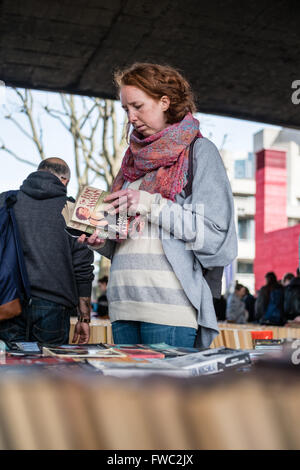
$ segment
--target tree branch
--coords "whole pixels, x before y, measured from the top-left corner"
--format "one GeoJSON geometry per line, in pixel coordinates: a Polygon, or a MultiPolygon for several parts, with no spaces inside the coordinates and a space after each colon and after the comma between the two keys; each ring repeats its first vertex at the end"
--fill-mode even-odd
{"type": "Polygon", "coordinates": [[[16,153],[9,149],[3,144],[2,145],[0,148],[0,150],[4,151],[11,155],[12,156],[17,160],[23,163],[25,163],[30,165],[34,167],[38,166],[34,163],[28,160],[24,159],[23,159],[16,154],[16,153]]]}

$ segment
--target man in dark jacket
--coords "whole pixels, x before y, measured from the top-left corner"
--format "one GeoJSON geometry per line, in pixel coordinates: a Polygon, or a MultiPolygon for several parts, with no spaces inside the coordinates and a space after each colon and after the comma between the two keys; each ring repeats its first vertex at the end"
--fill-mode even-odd
{"type": "Polygon", "coordinates": [[[284,292],[284,311],[286,316],[288,320],[294,320],[296,319],[300,321],[300,281],[299,268],[297,268],[297,277],[294,277],[289,284],[285,287],[284,292]]]}
{"type": "MultiPolygon", "coordinates": [[[[37,171],[30,174],[20,188],[14,208],[31,289],[31,298],[28,304],[22,306],[22,314],[9,320],[0,322],[0,339],[10,342],[23,341],[36,341],[49,344],[65,344],[69,342],[70,314],[78,309],[78,319],[73,340],[82,343],[87,343],[89,338],[90,304],[91,289],[93,277],[93,253],[67,234],[64,229],[66,225],[61,212],[67,200],[67,187],[70,177],[70,170],[65,161],[58,158],[50,158],[41,162],[37,171]]],[[[0,198],[0,207],[3,206],[5,193],[1,193],[0,198]]]]}

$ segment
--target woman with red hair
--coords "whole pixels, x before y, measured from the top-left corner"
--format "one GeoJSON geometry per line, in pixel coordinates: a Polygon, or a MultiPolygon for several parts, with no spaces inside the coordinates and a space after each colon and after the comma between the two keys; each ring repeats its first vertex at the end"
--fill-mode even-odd
{"type": "Polygon", "coordinates": [[[112,194],[105,199],[116,213],[124,210],[138,221],[143,228],[138,237],[132,236],[120,242],[99,239],[96,232],[87,239],[84,235],[79,240],[112,260],[110,277],[107,292],[109,311],[115,343],[142,343],[147,344],[164,342],[176,346],[195,346],[208,347],[218,332],[218,328],[213,303],[213,295],[217,297],[221,289],[222,268],[235,258],[237,249],[232,192],[222,160],[214,144],[202,136],[199,130],[199,123],[192,113],[196,111],[193,95],[189,83],[179,72],[172,67],[146,63],[137,63],[126,69],[114,74],[122,105],[128,116],[128,124],[132,129],[129,139],[129,145],[122,162],[121,168],[112,185],[112,194]]]}

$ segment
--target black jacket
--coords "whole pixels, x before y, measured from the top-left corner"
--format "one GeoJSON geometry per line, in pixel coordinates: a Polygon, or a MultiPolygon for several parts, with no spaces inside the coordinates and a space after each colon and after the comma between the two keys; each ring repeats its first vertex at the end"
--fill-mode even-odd
{"type": "MultiPolygon", "coordinates": [[[[61,213],[67,199],[66,188],[56,176],[46,171],[36,171],[28,176],[20,188],[14,209],[19,229],[32,296],[52,301],[72,308],[78,305],[78,296],[86,297],[90,296],[93,277],[93,255],[92,251],[81,245],[73,238],[67,235],[64,229],[66,224],[61,213]]],[[[3,206],[4,192],[0,196],[0,207],[3,206]]]]}
{"type": "Polygon", "coordinates": [[[296,317],[300,315],[300,278],[295,276],[290,283],[284,290],[284,311],[287,319],[292,320],[296,317]]]}

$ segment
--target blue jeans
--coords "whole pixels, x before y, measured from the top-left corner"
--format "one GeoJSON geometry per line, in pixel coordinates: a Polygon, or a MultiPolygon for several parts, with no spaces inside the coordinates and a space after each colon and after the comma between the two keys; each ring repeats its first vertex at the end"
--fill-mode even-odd
{"type": "Polygon", "coordinates": [[[180,327],[135,321],[116,321],[112,323],[113,338],[115,344],[145,344],[166,343],[169,345],[177,347],[194,347],[197,330],[193,328],[184,327],[180,327]]]}
{"type": "Polygon", "coordinates": [[[16,342],[27,341],[38,342],[48,344],[69,344],[70,316],[70,309],[54,302],[34,297],[32,297],[30,304],[23,307],[22,313],[18,316],[8,320],[0,322],[0,339],[6,342],[16,342]]]}

